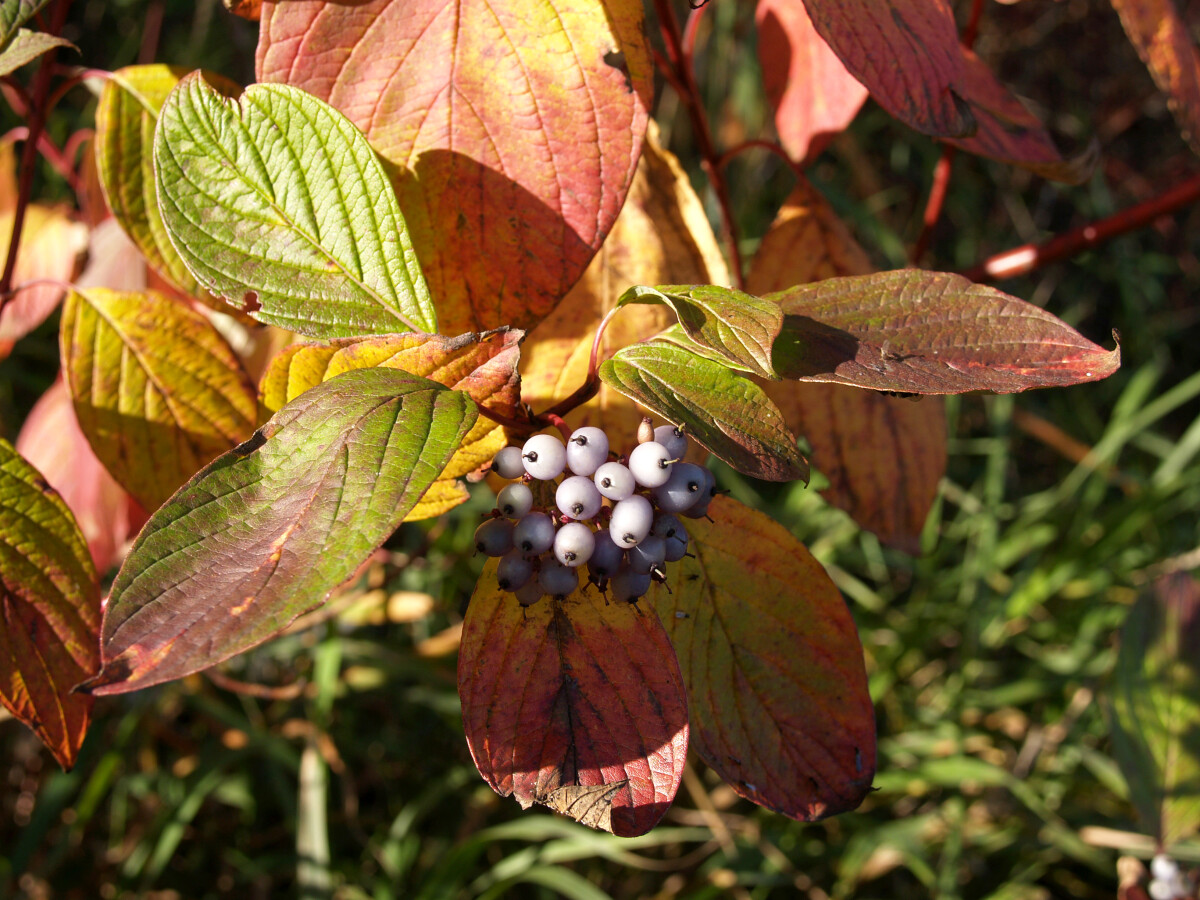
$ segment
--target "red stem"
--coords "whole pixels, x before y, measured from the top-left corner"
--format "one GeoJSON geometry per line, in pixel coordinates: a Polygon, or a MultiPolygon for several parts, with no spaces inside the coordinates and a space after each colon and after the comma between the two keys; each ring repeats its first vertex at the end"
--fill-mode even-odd
{"type": "MultiPolygon", "coordinates": [[[[663,68],[664,74],[679,94],[691,122],[695,139],[702,159],[702,165],[717,197],[728,238],[731,267],[736,288],[744,287],[738,228],[733,216],[728,187],[719,163],[720,155],[716,152],[692,68],[669,0],[653,0],[666,47],[669,64],[663,68]]],[[[662,65],[661,57],[655,57],[662,65]]]]}
{"type": "MultiPolygon", "coordinates": [[[[50,90],[50,77],[54,70],[54,59],[58,48],[53,48],[43,56],[34,79],[28,123],[28,138],[24,144],[19,171],[18,191],[12,231],[3,273],[0,277],[0,314],[8,302],[26,210],[31,197],[36,155],[38,151],[39,139],[44,128],[47,109],[46,101],[50,90]]],[[[50,26],[46,31],[52,35],[58,35],[64,24],[72,0],[58,0],[50,26]]]]}
{"type": "MultiPolygon", "coordinates": [[[[44,132],[39,135],[38,147],[43,157],[70,185],[73,191],[78,192],[79,182],[71,157],[64,150],[60,150],[49,136],[44,132]]],[[[24,141],[28,139],[28,127],[19,125],[0,137],[0,141],[24,141]]]]}
{"type": "Polygon", "coordinates": [[[973,0],[972,8],[968,21],[964,27],[960,39],[960,43],[968,49],[972,49],[978,34],[979,26],[984,6],[983,0],[973,0]]]}
{"type": "Polygon", "coordinates": [[[1161,217],[1200,200],[1200,173],[1160,195],[1101,220],[1077,228],[1041,244],[1026,244],[991,257],[979,265],[961,273],[967,278],[975,282],[997,281],[1026,274],[1052,262],[1068,258],[1120,235],[1146,226],[1161,217]]]}

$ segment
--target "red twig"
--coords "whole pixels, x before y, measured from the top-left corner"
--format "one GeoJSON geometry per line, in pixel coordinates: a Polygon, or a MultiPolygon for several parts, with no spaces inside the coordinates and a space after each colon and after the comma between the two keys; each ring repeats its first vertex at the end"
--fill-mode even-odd
{"type": "Polygon", "coordinates": [[[1101,220],[1080,227],[1040,244],[1027,244],[996,255],[962,274],[970,280],[978,282],[1002,280],[1025,274],[1052,262],[1067,258],[1125,233],[1144,227],[1161,217],[1200,200],[1200,173],[1160,195],[1101,220]]]}
{"type": "MultiPolygon", "coordinates": [[[[47,161],[71,186],[74,191],[78,192],[78,176],[71,158],[64,150],[60,150],[50,137],[44,131],[39,135],[38,148],[42,155],[47,161]]],[[[0,137],[0,142],[7,141],[24,141],[28,139],[28,127],[19,125],[0,137]]]]}
{"type": "Polygon", "coordinates": [[[683,60],[690,70],[693,64],[694,52],[700,21],[707,4],[691,7],[684,29],[681,42],[681,52],[683,60]]]}
{"type": "Polygon", "coordinates": [[[0,83],[6,90],[6,97],[16,113],[23,117],[27,116],[31,103],[31,98],[25,87],[11,75],[7,75],[0,79],[0,83]]]}
{"type": "Polygon", "coordinates": [[[496,423],[512,429],[519,433],[532,431],[535,427],[535,423],[531,419],[520,420],[492,410],[477,402],[476,403],[477,411],[486,418],[496,423]]]}
{"type": "Polygon", "coordinates": [[[979,26],[984,6],[983,0],[973,0],[972,8],[968,22],[964,27],[960,39],[960,43],[968,49],[972,49],[978,34],[979,26]]]}
{"type": "MultiPolygon", "coordinates": [[[[36,155],[38,151],[39,139],[45,124],[47,106],[46,102],[50,88],[50,77],[54,70],[54,58],[57,52],[56,47],[44,55],[34,78],[28,122],[28,137],[23,148],[19,172],[17,200],[7,256],[0,280],[0,313],[8,302],[26,210],[31,197],[36,155]]],[[[50,26],[46,31],[53,36],[61,31],[72,0],[58,0],[50,26]]]]}
{"type": "MultiPolygon", "coordinates": [[[[734,218],[727,184],[719,164],[720,156],[715,149],[694,74],[669,0],[654,0],[655,6],[667,53],[665,64],[660,57],[656,57],[667,79],[678,92],[690,119],[703,167],[718,200],[728,238],[731,267],[735,284],[739,288],[744,286],[738,229],[734,218]]],[[[693,18],[697,18],[698,10],[693,10],[693,18]]]]}

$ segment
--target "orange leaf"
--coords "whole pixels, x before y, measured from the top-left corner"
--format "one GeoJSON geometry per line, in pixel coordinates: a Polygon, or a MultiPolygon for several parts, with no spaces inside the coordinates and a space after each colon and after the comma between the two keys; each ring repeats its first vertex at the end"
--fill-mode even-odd
{"type": "MultiPolygon", "coordinates": [[[[945,470],[947,455],[944,401],[933,396],[916,401],[843,386],[765,380],[758,382],[783,413],[789,429],[810,441],[812,464],[831,480],[821,494],[888,545],[916,554],[919,550],[919,537],[945,470]]],[[[840,275],[864,274],[872,270],[868,258],[824,198],[808,182],[802,182],[788,199],[761,244],[748,280],[748,290],[760,294],[840,275]]]]}
{"type": "MultiPolygon", "coordinates": [[[[70,281],[75,272],[79,258],[87,246],[88,235],[86,227],[70,219],[65,208],[54,208],[33,204],[27,208],[13,280],[15,287],[28,280],[41,278],[70,281]]],[[[63,295],[62,289],[54,285],[39,285],[19,292],[4,307],[0,320],[0,356],[6,355],[12,344],[42,323],[58,305],[63,295]]],[[[10,212],[0,213],[0,259],[6,255],[11,237],[14,215],[10,212]]]]}
{"type": "Polygon", "coordinates": [[[816,31],[803,5],[792,0],[760,0],[756,8],[756,21],[758,28],[758,50],[767,95],[775,112],[775,121],[781,144],[795,161],[812,160],[852,121],[867,98],[868,91],[846,68],[816,31]]]}
{"type": "Polygon", "coordinates": [[[857,807],[870,788],[875,766],[875,726],[859,635],[841,596],[819,563],[780,524],[734,500],[717,495],[708,509],[713,522],[702,519],[688,521],[690,558],[685,557],[670,578],[671,592],[656,584],[648,596],[669,633],[679,661],[689,701],[692,747],[744,798],[796,819],[813,820],[857,807]]]}
{"type": "Polygon", "coordinates": [[[497,561],[487,565],[471,600],[464,623],[458,673],[465,731],[473,758],[486,781],[502,796],[514,796],[525,808],[537,801],[592,827],[623,836],[643,834],[655,825],[671,804],[682,776],[688,738],[687,710],[679,669],[662,624],[650,609],[623,603],[606,603],[597,593],[576,592],[560,602],[545,598],[526,610],[496,583],[497,561]]]}
{"type": "Polygon", "coordinates": [[[440,0],[371,0],[361,3],[263,3],[257,63],[259,81],[285,81],[333,104],[359,126],[390,167],[405,220],[437,308],[442,330],[449,333],[508,325],[528,327],[545,317],[579,277],[616,219],[637,162],[652,96],[650,56],[642,30],[644,13],[640,0],[577,3],[570,0],[521,0],[496,6],[477,0],[448,5],[440,0]]]}
{"type": "MultiPolygon", "coordinates": [[[[627,201],[607,240],[580,280],[554,312],[531,333],[522,350],[522,399],[537,410],[565,397],[584,382],[595,328],[626,288],[636,284],[728,284],[729,275],[701,203],[676,157],[658,145],[656,128],[651,128],[627,201]]],[[[602,383],[596,397],[566,417],[571,426],[593,425],[607,430],[612,447],[633,447],[640,414],[634,402],[602,383]]],[[[610,322],[602,342],[600,357],[655,334],[674,322],[676,316],[665,306],[629,305],[610,322]]]]}
{"type": "Polygon", "coordinates": [[[1160,89],[1165,93],[1183,135],[1195,152],[1200,153],[1200,57],[1188,27],[1172,0],[1112,0],[1126,33],[1160,89]]]}

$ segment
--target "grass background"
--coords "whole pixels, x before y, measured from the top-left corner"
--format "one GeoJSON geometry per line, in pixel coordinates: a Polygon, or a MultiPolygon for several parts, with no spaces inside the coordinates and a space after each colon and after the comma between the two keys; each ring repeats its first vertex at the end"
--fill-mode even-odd
{"type": "MultiPolygon", "coordinates": [[[[443,631],[458,622],[479,566],[468,545],[487,491],[444,519],[402,527],[363,584],[359,612],[290,634],[232,662],[221,671],[245,682],[302,686],[295,696],[254,697],[224,689],[204,676],[102,702],[76,769],[63,774],[28,731],[11,719],[0,726],[0,896],[83,898],[336,896],[342,898],[570,897],[575,898],[1101,898],[1115,895],[1117,851],[1089,844],[1087,828],[1140,829],[1112,754],[1103,706],[1120,627],[1134,598],[1159,574],[1200,565],[1200,404],[1197,210],[1188,210],[1003,288],[1045,307],[1104,344],[1112,327],[1121,330],[1124,368],[1106,382],[1021,395],[951,398],[949,469],[917,560],[886,550],[808,488],[752,483],[721,467],[720,480],[734,495],[783,521],[824,562],[847,597],[865,646],[879,729],[878,788],[856,812],[811,825],[792,822],[740,800],[696,759],[690,763],[678,800],[659,828],[641,839],[618,840],[496,797],[474,771],[462,736],[452,654],[444,654],[443,631]],[[1065,439],[1048,443],[1029,434],[1033,420],[1052,424],[1065,439]],[[378,603],[405,590],[389,615],[378,603]]],[[[988,7],[977,49],[1005,81],[1034,102],[1068,148],[1098,135],[1104,156],[1092,181],[1072,189],[961,154],[927,266],[952,270],[1019,243],[1043,238],[1151,197],[1198,167],[1108,6],[1089,0],[988,7]]],[[[938,147],[869,106],[814,167],[811,175],[882,267],[901,266],[916,234],[938,147]]],[[[253,28],[211,3],[76,0],[69,34],[89,65],[113,67],[137,62],[156,14],[163,14],[156,58],[252,80],[253,28]]],[[[712,0],[696,59],[714,131],[723,146],[770,131],[754,46],[752,5],[712,0]]],[[[53,320],[0,363],[0,419],[9,438],[58,366],[53,320]]],[[[792,184],[786,170],[767,154],[748,153],[730,167],[736,211],[749,256],[792,184]]],[[[704,187],[685,119],[668,91],[658,111],[665,137],[704,187]]],[[[76,89],[51,124],[58,139],[91,119],[92,100],[76,89]]],[[[46,196],[66,196],[47,169],[39,180],[46,196]]]]}

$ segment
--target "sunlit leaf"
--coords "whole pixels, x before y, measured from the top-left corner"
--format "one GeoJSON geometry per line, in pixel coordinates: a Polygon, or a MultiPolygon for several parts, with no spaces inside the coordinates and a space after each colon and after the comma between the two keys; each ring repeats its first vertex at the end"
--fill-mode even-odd
{"type": "MultiPolygon", "coordinates": [[[[153,138],[159,112],[166,97],[188,70],[156,64],[125,67],[114,72],[105,83],[96,111],[96,137],[94,142],[97,170],[106,201],[115,218],[157,272],[182,292],[203,296],[195,280],[171,244],[159,211],[153,164],[153,138]]],[[[208,75],[222,91],[233,97],[239,92],[236,84],[208,75]]]]}
{"type": "Polygon", "coordinates": [[[659,821],[672,802],[682,776],[688,738],[687,707],[678,666],[663,626],[651,610],[626,603],[608,603],[594,590],[577,591],[561,601],[544,598],[527,609],[496,583],[496,561],[486,567],[468,606],[459,656],[459,685],[466,738],[479,771],[498,794],[515,797],[524,807],[540,802],[589,826],[626,837],[645,833],[659,821]]]}
{"type": "Polygon", "coordinates": [[[185,77],[162,105],[155,135],[154,158],[160,209],[174,247],[203,288],[264,322],[323,339],[407,330],[437,332],[437,318],[395,198],[378,157],[360,132],[334,109],[296,88],[284,85],[252,85],[235,101],[225,98],[194,73],[185,77]]]}
{"type": "Polygon", "coordinates": [[[868,91],[846,68],[815,30],[803,5],[792,0],[758,0],[755,15],[758,31],[757,47],[767,96],[774,111],[776,127],[781,144],[792,159],[799,161],[813,158],[852,121],[867,98],[868,91]]]}
{"type": "MultiPolygon", "coordinates": [[[[80,255],[87,246],[88,232],[85,226],[71,220],[66,210],[33,204],[27,208],[13,280],[15,285],[41,278],[69,282],[77,269],[80,255]]],[[[12,344],[42,323],[57,307],[63,296],[63,288],[53,284],[41,284],[20,291],[5,305],[0,320],[0,356],[5,355],[12,344]]],[[[0,259],[7,255],[14,217],[11,211],[0,212],[0,259]]]]}
{"type": "Polygon", "coordinates": [[[691,340],[713,351],[739,368],[766,377],[775,377],[771,362],[772,346],[782,326],[783,314],[778,304],[734,289],[713,285],[671,285],[652,287],[637,285],[625,291],[618,301],[618,306],[633,304],[660,303],[671,307],[676,313],[680,326],[691,340]]]}
{"type": "Polygon", "coordinates": [[[921,132],[938,137],[965,137],[973,132],[977,124],[961,93],[964,65],[952,9],[946,0],[892,0],[886,4],[865,0],[803,0],[813,25],[853,76],[869,88],[871,95],[888,113],[921,132]]]}
{"type": "Polygon", "coordinates": [[[1113,742],[1115,754],[1130,788],[1131,801],[1158,841],[1167,846],[1200,832],[1200,588],[1189,573],[1164,577],[1133,606],[1123,629],[1112,697],[1113,742]]]}
{"type": "MultiPolygon", "coordinates": [[[[516,370],[523,333],[516,329],[482,334],[470,333],[451,338],[435,335],[405,334],[291,346],[274,361],[261,382],[261,403],[268,415],[313,386],[347,371],[375,366],[400,369],[462,391],[478,403],[503,416],[518,417],[520,410],[520,382],[516,370]]],[[[486,464],[508,442],[503,428],[482,415],[464,438],[461,445],[431,490],[406,518],[411,521],[441,514],[466,499],[466,491],[454,481],[486,464]]]]}
{"type": "Polygon", "coordinates": [[[1165,94],[1183,135],[1195,153],[1200,153],[1200,56],[1190,29],[1173,0],[1112,0],[1112,5],[1118,13],[1127,35],[1161,91],[1165,94]]]}
{"type": "Polygon", "coordinates": [[[713,521],[688,520],[689,552],[670,576],[670,589],[655,584],[648,597],[668,631],[679,661],[688,697],[692,746],[741,796],[795,819],[813,820],[857,807],[870,788],[875,768],[875,723],[858,632],[841,596],[819,563],[781,525],[732,499],[718,495],[708,509],[713,521]]]}
{"type": "Polygon", "coordinates": [[[100,601],[96,575],[83,537],[68,508],[37,471],[0,438],[0,593],[0,701],[13,715],[33,729],[65,769],[72,766],[86,732],[92,704],[91,698],[71,693],[74,686],[97,670],[100,601]]]}
{"type": "Polygon", "coordinates": [[[300,614],[321,604],[400,523],[434,481],[476,418],[475,404],[465,394],[395,369],[369,369],[345,373],[308,391],[282,409],[248,441],[225,454],[197,474],[149,519],[117,576],[105,612],[102,635],[102,671],[87,687],[96,694],[122,693],[173,679],[212,665],[276,635],[300,614]]]}
{"type": "Polygon", "coordinates": [[[256,404],[253,387],[228,345],[203,315],[156,292],[128,293],[90,287],[70,292],[64,307],[60,338],[64,371],[80,425],[99,458],[118,481],[147,509],[155,509],[198,469],[251,434],[255,424],[256,404]]]}
{"type": "Polygon", "coordinates": [[[7,75],[52,49],[67,47],[78,50],[72,43],[63,38],[22,28],[15,34],[10,42],[0,50],[0,76],[7,75]]]}
{"type": "MultiPolygon", "coordinates": [[[[936,496],[947,458],[944,401],[933,396],[916,401],[836,384],[763,381],[761,386],[783,413],[788,428],[808,440],[813,465],[830,479],[822,494],[887,544],[911,553],[920,552],[919,536],[936,496]]],[[[758,248],[747,281],[747,290],[760,295],[830,277],[870,273],[870,261],[824,198],[808,182],[801,182],[789,197],[758,248]]]]}
{"type": "Polygon", "coordinates": [[[1075,158],[1064,159],[1042,122],[1026,108],[1022,102],[997,80],[985,64],[969,49],[963,47],[963,80],[960,87],[968,102],[978,126],[977,132],[971,137],[948,140],[954,145],[968,152],[1026,168],[1045,178],[1072,184],[1079,184],[1089,179],[1099,158],[1099,144],[1095,141],[1075,158]]]}
{"type": "Polygon", "coordinates": [[[3,0],[0,4],[0,48],[14,38],[21,26],[48,4],[49,0],[3,0]]]}
{"type": "Polygon", "coordinates": [[[952,274],[905,269],[864,276],[835,278],[769,295],[785,309],[785,326],[775,346],[774,365],[781,377],[906,392],[944,394],[979,390],[1014,392],[1037,387],[1060,386],[1105,378],[1120,366],[1119,348],[1106,352],[1050,313],[1019,299],[952,274]]]}
{"type": "Polygon", "coordinates": [[[446,334],[511,325],[527,329],[546,316],[579,278],[616,218],[635,170],[653,96],[651,59],[643,30],[642,0],[576,3],[569,0],[518,0],[500,5],[474,0],[449,5],[439,0],[369,0],[355,4],[267,2],[263,5],[257,63],[258,81],[280,81],[300,87],[345,112],[389,164],[408,226],[446,334]]]}
{"type": "Polygon", "coordinates": [[[48,484],[57,491],[73,514],[84,537],[96,569],[103,574],[118,560],[119,551],[145,517],[136,511],[127,492],[116,482],[96,456],[79,426],[65,383],[60,378],[37,402],[26,419],[16,442],[16,451],[43,474],[48,484]]]}
{"type": "Polygon", "coordinates": [[[730,371],[728,367],[665,341],[656,341],[628,346],[601,365],[599,375],[608,384],[672,424],[683,426],[690,438],[738,470],[754,477],[776,481],[808,479],[808,465],[797,449],[795,437],[785,427],[781,413],[755,383],[730,371]]]}
{"type": "MultiPolygon", "coordinates": [[[[677,158],[658,145],[656,128],[651,124],[643,153],[625,204],[607,239],[579,282],[556,309],[530,334],[522,348],[522,398],[539,411],[568,396],[586,380],[595,329],[623,290],[633,284],[692,283],[726,284],[729,276],[707,216],[677,158]]],[[[597,396],[565,417],[571,426],[593,425],[605,429],[613,447],[632,447],[640,415],[631,400],[601,382],[597,396]]],[[[657,334],[676,317],[663,306],[633,305],[614,317],[604,332],[598,356],[602,360],[620,348],[657,334]]]]}

